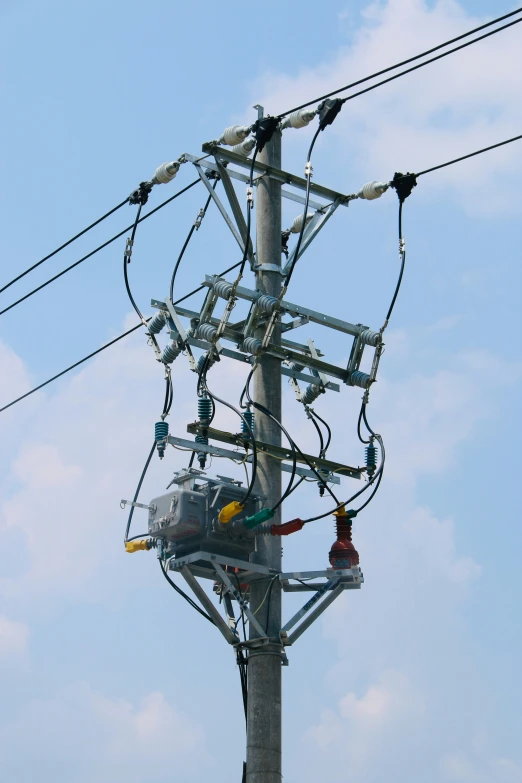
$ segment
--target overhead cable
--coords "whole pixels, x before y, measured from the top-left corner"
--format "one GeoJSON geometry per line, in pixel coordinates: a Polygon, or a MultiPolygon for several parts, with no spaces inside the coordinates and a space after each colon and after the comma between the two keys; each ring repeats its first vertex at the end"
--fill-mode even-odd
{"type": "MultiPolygon", "coordinates": [[[[286,111],[277,116],[281,119],[292,113],[333,96],[364,83],[384,74],[415,61],[430,54],[491,26],[499,22],[518,14],[522,13],[522,7],[513,11],[446,41],[407,59],[385,68],[372,74],[300,105],[286,111]]],[[[492,31],[450,51],[429,60],[416,67],[420,67],[443,57],[469,45],[483,39],[517,23],[522,20],[519,19],[492,31]]],[[[392,78],[396,78],[415,69],[409,69],[392,78]]],[[[371,89],[390,80],[385,80],[370,88],[371,89]]]]}

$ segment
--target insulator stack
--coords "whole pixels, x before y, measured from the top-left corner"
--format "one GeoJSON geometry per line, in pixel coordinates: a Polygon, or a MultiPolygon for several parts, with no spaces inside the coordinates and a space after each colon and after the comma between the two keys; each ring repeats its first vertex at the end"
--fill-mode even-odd
{"type": "Polygon", "coordinates": [[[309,223],[313,217],[313,213],[308,213],[306,216],[306,220],[303,212],[302,214],[298,216],[293,220],[292,225],[290,229],[290,232],[295,234],[300,233],[303,225],[303,220],[305,223],[309,223]]]}
{"type": "Polygon", "coordinates": [[[300,372],[304,369],[305,365],[297,362],[289,362],[289,368],[292,370],[296,372],[300,372]]]}
{"type": "Polygon", "coordinates": [[[359,565],[359,555],[352,542],[352,519],[346,511],[341,510],[335,513],[336,521],[336,530],[337,538],[332,547],[329,554],[329,560],[332,567],[336,569],[347,569],[359,565]]]}
{"type": "Polygon", "coordinates": [[[165,421],[160,421],[155,423],[155,437],[158,453],[161,460],[164,456],[166,444],[166,438],[168,437],[169,429],[168,423],[165,421]]]}
{"type": "Polygon", "coordinates": [[[370,479],[375,472],[377,464],[377,455],[378,453],[377,448],[374,444],[373,440],[370,440],[370,444],[365,448],[365,461],[367,473],[370,479]]]}
{"type": "Polygon", "coordinates": [[[309,405],[313,403],[319,396],[324,390],[320,385],[316,384],[309,384],[301,397],[301,402],[305,405],[309,405]]]}
{"type": "Polygon", "coordinates": [[[367,329],[360,333],[360,338],[363,343],[367,345],[375,347],[381,342],[381,334],[369,329],[367,329]]]}
{"type": "Polygon", "coordinates": [[[373,181],[372,182],[366,183],[357,194],[359,198],[369,200],[373,200],[379,198],[389,187],[388,183],[373,181]]]}
{"type": "Polygon", "coordinates": [[[254,432],[255,420],[254,412],[248,408],[243,414],[243,416],[246,421],[246,423],[242,418],[241,423],[241,431],[246,437],[250,437],[250,431],[253,433],[254,432]],[[250,430],[249,432],[248,426],[250,430]]]}
{"type": "Polygon", "coordinates": [[[154,335],[160,333],[166,323],[166,317],[164,311],[160,311],[155,314],[149,323],[148,327],[149,333],[154,335]]]}
{"type": "Polygon", "coordinates": [[[370,386],[371,380],[369,375],[361,371],[353,371],[350,376],[351,385],[366,389],[370,386]]]}
{"type": "Polygon", "coordinates": [[[250,155],[256,144],[256,141],[254,137],[246,138],[242,143],[236,145],[232,148],[232,152],[233,152],[244,157],[248,157],[250,155]]]}
{"type": "Polygon", "coordinates": [[[272,314],[274,310],[278,300],[274,297],[267,294],[263,294],[257,298],[256,302],[259,309],[263,312],[267,314],[272,314]]]}
{"type": "Polygon", "coordinates": [[[207,371],[215,362],[217,360],[213,354],[209,357],[207,361],[206,361],[208,354],[204,354],[199,357],[197,362],[196,369],[197,374],[201,374],[205,365],[205,360],[206,362],[207,371]]]}
{"type": "Polygon", "coordinates": [[[166,364],[172,364],[182,351],[183,350],[176,341],[172,341],[162,352],[161,360],[166,364]]]}
{"type": "Polygon", "coordinates": [[[229,299],[233,286],[229,281],[219,278],[221,279],[216,280],[213,286],[214,292],[220,297],[227,300],[229,299]]]}
{"type": "Polygon", "coordinates": [[[233,146],[238,144],[250,134],[250,128],[246,126],[234,125],[226,128],[218,142],[226,145],[233,146]]]}
{"type": "Polygon", "coordinates": [[[212,414],[212,403],[209,397],[205,396],[198,398],[198,413],[199,421],[200,425],[205,426],[209,426],[211,420],[212,414]]]}
{"type": "Polygon", "coordinates": [[[174,179],[180,167],[179,161],[175,161],[171,162],[167,162],[160,165],[155,172],[152,181],[157,184],[166,184],[174,179]]]}
{"type": "Polygon", "coordinates": [[[256,338],[252,337],[248,337],[243,340],[242,346],[243,350],[255,356],[259,354],[262,348],[262,341],[256,338]]]}
{"type": "Polygon", "coordinates": [[[293,112],[286,118],[282,124],[282,129],[290,128],[299,129],[307,126],[316,114],[316,111],[305,108],[293,112]]]}
{"type": "MultiPolygon", "coordinates": [[[[204,451],[197,451],[197,458],[201,469],[204,470],[206,463],[207,453],[204,451]]],[[[195,442],[201,444],[208,445],[208,436],[203,435],[198,433],[195,437],[195,442]]]]}
{"type": "Polygon", "coordinates": [[[215,336],[218,328],[209,323],[203,323],[198,326],[197,333],[197,337],[200,339],[206,340],[207,342],[211,342],[215,336]]]}

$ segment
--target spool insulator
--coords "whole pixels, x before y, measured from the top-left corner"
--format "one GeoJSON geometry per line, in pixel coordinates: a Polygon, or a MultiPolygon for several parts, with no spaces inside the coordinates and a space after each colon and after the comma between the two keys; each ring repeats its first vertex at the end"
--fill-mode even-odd
{"type": "Polygon", "coordinates": [[[162,330],[165,325],[166,321],[166,317],[164,311],[160,311],[155,314],[151,321],[149,322],[148,329],[150,334],[158,334],[162,330]]]}
{"type": "MultiPolygon", "coordinates": [[[[199,451],[197,454],[197,458],[201,469],[204,470],[206,463],[207,453],[203,451],[199,451]]],[[[195,442],[201,444],[208,445],[208,437],[199,433],[195,437],[195,442]]]]}
{"type": "Polygon", "coordinates": [[[207,342],[211,342],[215,336],[218,328],[209,323],[203,323],[198,326],[197,333],[197,337],[200,339],[206,340],[207,342]]]}
{"type": "Polygon", "coordinates": [[[324,390],[320,385],[314,384],[309,384],[305,390],[301,398],[301,402],[306,405],[309,405],[315,401],[324,390]]]}
{"type": "Polygon", "coordinates": [[[225,129],[219,141],[223,144],[233,146],[238,144],[250,134],[250,128],[246,126],[234,125],[225,129]]]}
{"type": "Polygon", "coordinates": [[[372,330],[368,329],[360,333],[360,338],[363,343],[367,345],[375,347],[381,342],[381,334],[372,330]]]}
{"type": "Polygon", "coordinates": [[[161,460],[164,456],[166,444],[166,439],[168,436],[169,431],[169,427],[168,422],[164,421],[160,421],[155,423],[155,437],[158,453],[161,460]]]}
{"type": "Polygon", "coordinates": [[[263,312],[267,314],[272,314],[277,303],[277,299],[274,297],[267,294],[263,294],[257,298],[257,304],[259,309],[263,312]]]}
{"type": "Polygon", "coordinates": [[[359,555],[352,542],[352,522],[350,517],[344,512],[336,512],[336,528],[337,538],[332,547],[329,554],[329,560],[332,567],[336,569],[347,569],[359,565],[359,555]]]}
{"type": "Polygon", "coordinates": [[[372,182],[366,183],[357,194],[360,198],[368,200],[373,200],[379,198],[389,187],[388,183],[373,181],[372,182]]]}
{"type": "Polygon", "coordinates": [[[176,358],[178,357],[182,350],[175,340],[168,344],[162,353],[161,359],[164,363],[169,364],[173,363],[176,358]]]}
{"type": "Polygon", "coordinates": [[[350,376],[351,385],[366,389],[370,386],[371,379],[369,375],[361,371],[353,371],[350,376]]]}
{"type": "MultiPolygon", "coordinates": [[[[244,418],[248,424],[252,432],[254,432],[255,419],[254,412],[248,409],[243,413],[244,418]]],[[[241,423],[241,431],[248,437],[250,437],[250,433],[248,428],[242,418],[241,423]]]]}
{"type": "Polygon", "coordinates": [[[207,396],[203,396],[198,399],[198,415],[200,424],[208,426],[210,422],[212,415],[212,402],[207,396]]]}
{"type": "Polygon", "coordinates": [[[220,297],[226,300],[228,300],[233,287],[233,285],[228,281],[221,278],[216,280],[213,286],[214,292],[220,297]]]}
{"type": "Polygon", "coordinates": [[[368,476],[371,477],[374,473],[376,469],[377,463],[377,459],[378,451],[376,446],[371,442],[365,449],[365,462],[368,476]]]}
{"type": "Polygon", "coordinates": [[[256,338],[252,337],[248,337],[243,340],[242,346],[243,350],[255,356],[259,354],[262,348],[262,341],[256,338]]]}

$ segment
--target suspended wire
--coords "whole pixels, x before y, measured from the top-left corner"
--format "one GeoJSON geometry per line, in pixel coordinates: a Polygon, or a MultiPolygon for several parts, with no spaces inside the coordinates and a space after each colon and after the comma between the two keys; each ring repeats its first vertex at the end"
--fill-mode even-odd
{"type": "Polygon", "coordinates": [[[99,224],[126,204],[128,203],[130,197],[127,197],[126,199],[73,237],[36,263],[31,266],[0,288],[0,294],[8,288],[29,273],[72,243],[77,239],[99,224]]]}
{"type": "MultiPolygon", "coordinates": [[[[126,228],[98,247],[40,285],[2,310],[0,310],[0,316],[4,314],[35,294],[79,265],[121,237],[133,228],[134,224],[130,224],[126,228]]],[[[145,220],[174,200],[186,192],[195,185],[199,183],[200,179],[198,178],[181,190],[166,200],[139,219],[139,223],[145,220]]]]}
{"type": "MultiPolygon", "coordinates": [[[[132,503],[136,503],[146,474],[156,448],[156,441],[154,440],[138,482],[134,495],[132,503]]],[[[131,504],[124,537],[124,543],[126,543],[130,540],[134,540],[136,538],[141,538],[143,535],[135,536],[131,539],[129,539],[129,534],[134,512],[135,506],[131,504]]]]}
{"type": "MultiPolygon", "coordinates": [[[[249,198],[247,202],[247,229],[244,247],[244,251],[241,263],[240,270],[237,277],[241,279],[247,259],[251,241],[251,215],[253,207],[253,201],[249,198]]],[[[258,152],[258,145],[256,144],[250,167],[249,184],[249,190],[253,191],[253,180],[254,168],[258,152]]]]}
{"type": "Polygon", "coordinates": [[[402,281],[405,267],[406,255],[405,245],[404,244],[402,230],[402,212],[403,202],[401,199],[399,202],[398,222],[399,244],[399,249],[401,260],[400,270],[394,293],[389,307],[381,333],[387,326],[395,305],[402,281]]]}
{"type": "Polygon", "coordinates": [[[136,313],[144,325],[146,325],[147,321],[136,304],[130,288],[128,276],[128,265],[130,262],[132,249],[139,220],[142,208],[142,204],[140,202],[137,212],[135,221],[133,225],[130,242],[128,240],[128,247],[130,245],[130,249],[125,251],[123,261],[124,281],[128,297],[136,313]]]}
{"type": "MultiPolygon", "coordinates": [[[[371,80],[441,49],[508,18],[521,13],[522,7],[490,21],[436,46],[422,52],[414,56],[378,71],[372,74],[286,111],[277,117],[282,118],[294,112],[326,99],[371,80]]],[[[512,22],[451,50],[427,61],[415,67],[402,72],[392,78],[396,78],[461,49],[511,26],[522,20],[512,22]]],[[[368,89],[372,89],[392,79],[387,79],[368,89]]],[[[358,95],[369,90],[365,90],[356,94],[358,95]]]]}
{"type": "Polygon", "coordinates": [[[187,595],[169,576],[163,565],[162,561],[158,560],[162,572],[165,578],[174,590],[182,597],[202,616],[206,619],[213,625],[215,625],[214,620],[205,612],[198,606],[196,602],[187,595]]]}
{"type": "Polygon", "coordinates": [[[424,170],[414,175],[418,177],[431,172],[454,164],[461,161],[481,154],[487,151],[500,147],[518,140],[522,139],[522,135],[519,135],[498,143],[497,143],[460,157],[424,170]]]}
{"type": "Polygon", "coordinates": [[[309,411],[315,419],[319,420],[325,427],[327,431],[327,440],[326,444],[322,450],[322,456],[325,456],[327,452],[331,442],[332,436],[332,432],[330,427],[326,421],[318,415],[314,409],[308,408],[309,411]]]}
{"type": "MultiPolygon", "coordinates": [[[[81,359],[19,397],[4,406],[0,408],[1,413],[51,383],[74,369],[113,345],[145,325],[143,323],[139,323],[81,359]]],[[[179,299],[174,304],[176,305],[204,289],[206,287],[202,285],[192,291],[179,299]]],[[[223,276],[237,267],[239,263],[236,264],[219,274],[223,276]]],[[[152,319],[148,318],[146,323],[152,319]]]]}

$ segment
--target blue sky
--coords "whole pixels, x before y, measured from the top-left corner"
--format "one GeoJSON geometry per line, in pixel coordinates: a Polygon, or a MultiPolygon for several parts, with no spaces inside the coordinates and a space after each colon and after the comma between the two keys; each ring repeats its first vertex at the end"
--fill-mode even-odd
{"type": "MultiPolygon", "coordinates": [[[[367,583],[359,593],[345,596],[291,649],[285,674],[285,779],[312,783],[326,777],[413,781],[522,781],[520,745],[520,498],[516,478],[520,470],[520,184],[522,149],[515,144],[422,178],[404,208],[407,268],[370,407],[371,419],[387,444],[387,473],[378,496],[353,528],[367,583]]],[[[162,401],[163,381],[140,332],[0,416],[1,447],[0,550],[0,760],[6,782],[71,780],[77,783],[199,781],[240,777],[244,740],[239,681],[232,654],[215,632],[168,590],[152,555],[126,556],[121,543],[125,519],[118,500],[133,493],[162,401]]],[[[3,182],[2,281],[10,279],[122,199],[163,161],[192,152],[234,122],[252,122],[257,101],[272,114],[436,44],[512,8],[492,2],[390,0],[380,3],[274,3],[218,9],[208,2],[182,7],[164,2],[2,3],[1,16],[3,182]]],[[[520,33],[517,27],[348,104],[314,150],[314,180],[349,193],[371,179],[390,179],[396,170],[419,170],[520,133],[522,125],[520,33]]],[[[0,319],[0,407],[135,323],[122,284],[122,239],[0,319]]],[[[379,329],[397,276],[397,198],[392,191],[374,203],[358,201],[338,211],[295,270],[291,300],[379,329]]],[[[198,187],[139,227],[130,273],[133,291],[147,314],[151,297],[166,296],[171,265],[205,197],[198,187]]],[[[216,213],[209,211],[179,273],[179,294],[240,259],[216,213]]],[[[6,305],[132,222],[133,208],[126,208],[2,295],[6,305]]],[[[347,388],[316,403],[336,429],[332,455],[354,465],[363,458],[353,428],[361,395],[347,388]]],[[[328,519],[285,542],[285,568],[325,567],[334,529],[328,519]]],[[[197,410],[193,376],[177,362],[171,430],[181,434],[197,410]]],[[[173,453],[153,463],[144,486],[143,501],[161,493],[184,456],[173,453]]],[[[284,134],[283,165],[301,174],[312,129],[284,134]]],[[[313,433],[285,386],[284,417],[302,448],[316,449],[313,433]]],[[[351,348],[340,335],[308,330],[332,361],[343,362],[351,348]]],[[[242,384],[240,368],[214,367],[213,384],[232,400],[242,384]]],[[[326,506],[308,486],[287,504],[286,519],[326,506]]],[[[153,189],[151,208],[192,180],[185,165],[173,184],[153,189]]],[[[285,207],[287,225],[299,210],[285,207]]],[[[238,425],[220,413],[222,427],[238,425]]]]}

